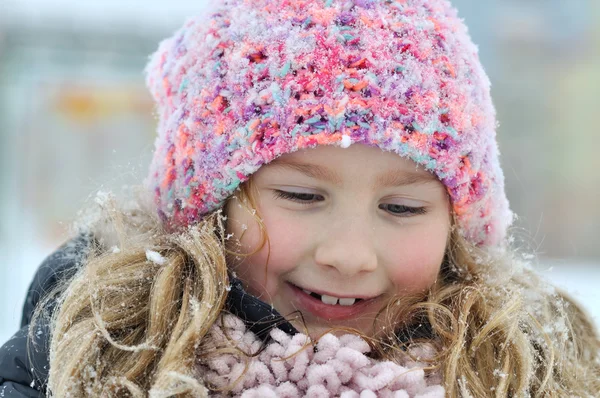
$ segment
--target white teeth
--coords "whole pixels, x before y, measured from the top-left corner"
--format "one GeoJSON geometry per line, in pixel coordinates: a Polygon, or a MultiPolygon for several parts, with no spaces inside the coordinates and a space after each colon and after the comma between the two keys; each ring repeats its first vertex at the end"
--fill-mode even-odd
{"type": "Polygon", "coordinates": [[[338,298],[331,296],[326,295],[322,295],[321,298],[322,302],[326,304],[332,305],[336,305],[338,302],[338,298]]]}
{"type": "Polygon", "coordinates": [[[355,298],[340,298],[339,300],[339,304],[343,306],[350,306],[354,304],[356,300],[355,298]]]}
{"type": "MultiPolygon", "coordinates": [[[[325,295],[321,295],[321,301],[326,304],[330,305],[334,305],[338,304],[344,306],[349,306],[354,305],[357,299],[353,298],[339,298],[331,296],[325,295]]],[[[310,295],[314,293],[305,289],[301,290],[308,295],[310,295]]]]}

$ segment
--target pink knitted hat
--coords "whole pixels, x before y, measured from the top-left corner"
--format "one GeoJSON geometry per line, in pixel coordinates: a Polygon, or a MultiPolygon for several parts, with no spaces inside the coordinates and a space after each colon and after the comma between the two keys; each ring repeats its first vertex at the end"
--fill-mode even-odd
{"type": "Polygon", "coordinates": [[[254,172],[280,155],[319,145],[346,146],[357,143],[373,146],[411,159],[436,175],[448,190],[462,235],[479,246],[494,246],[502,243],[512,219],[504,189],[504,178],[499,162],[495,131],[495,112],[490,96],[490,83],[479,61],[476,48],[456,12],[447,0],[224,0],[210,16],[192,18],[172,37],[162,42],[147,67],[147,84],[157,103],[159,122],[155,153],[147,183],[155,193],[160,216],[171,229],[186,226],[197,221],[206,213],[217,208],[254,172]]]}

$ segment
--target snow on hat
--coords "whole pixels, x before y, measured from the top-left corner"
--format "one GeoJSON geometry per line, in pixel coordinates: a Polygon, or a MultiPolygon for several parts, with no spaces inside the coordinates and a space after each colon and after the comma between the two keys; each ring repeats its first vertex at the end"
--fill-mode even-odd
{"type": "Polygon", "coordinates": [[[147,84],[157,104],[159,123],[154,156],[146,182],[156,195],[156,203],[163,221],[172,228],[190,225],[221,205],[251,174],[280,155],[319,145],[367,144],[409,158],[437,176],[449,193],[461,235],[479,246],[494,246],[502,243],[512,219],[504,189],[504,178],[498,159],[495,112],[490,95],[490,83],[479,61],[478,53],[455,9],[445,0],[225,0],[208,16],[192,18],[172,37],[162,42],[147,66],[147,84]]]}

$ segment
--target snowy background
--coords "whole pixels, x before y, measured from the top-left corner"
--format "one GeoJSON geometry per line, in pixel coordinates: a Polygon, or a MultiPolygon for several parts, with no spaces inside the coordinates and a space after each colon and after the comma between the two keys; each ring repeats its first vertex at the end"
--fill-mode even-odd
{"type": "MultiPolygon", "coordinates": [[[[95,192],[137,182],[143,178],[151,153],[155,126],[150,99],[143,84],[143,67],[160,40],[178,28],[188,15],[204,12],[207,1],[41,0],[0,0],[0,191],[0,345],[18,329],[24,294],[39,263],[68,237],[77,212],[95,192]]],[[[600,83],[600,2],[596,0],[485,0],[454,0],[480,49],[481,58],[492,82],[494,98],[501,124],[498,132],[507,189],[512,208],[520,217],[513,231],[529,250],[539,255],[540,271],[579,300],[600,324],[600,245],[596,244],[600,235],[600,158],[594,145],[598,140],[597,111],[600,83]]]]}

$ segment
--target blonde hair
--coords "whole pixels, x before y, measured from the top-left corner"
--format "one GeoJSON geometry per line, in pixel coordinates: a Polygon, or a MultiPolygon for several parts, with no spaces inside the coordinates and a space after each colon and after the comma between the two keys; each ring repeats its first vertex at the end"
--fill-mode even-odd
{"type": "MultiPolygon", "coordinates": [[[[48,389],[56,397],[110,396],[157,397],[176,396],[203,397],[211,392],[194,371],[194,365],[203,353],[201,342],[224,309],[228,284],[227,263],[230,255],[239,255],[228,250],[225,233],[226,216],[219,209],[185,231],[167,233],[154,215],[142,205],[132,210],[119,209],[113,201],[108,201],[99,220],[92,229],[97,241],[84,265],[73,278],[58,287],[58,307],[51,317],[50,367],[48,389]]],[[[391,359],[404,355],[406,346],[417,341],[430,341],[440,349],[431,366],[439,368],[448,396],[479,397],[535,396],[539,397],[590,396],[600,390],[599,341],[593,326],[582,310],[563,293],[550,287],[532,271],[522,267],[514,255],[506,253],[501,256],[484,251],[468,243],[452,230],[440,277],[424,300],[397,300],[396,315],[405,320],[403,329],[377,339],[369,339],[375,355],[391,359]],[[411,331],[416,323],[427,325],[430,331],[422,335],[414,335],[411,331]]],[[[251,179],[242,186],[238,196],[239,202],[259,220],[251,179]]],[[[44,308],[52,298],[48,297],[36,310],[34,322],[44,315],[44,308]]],[[[269,243],[265,229],[261,246],[269,243]]]]}

